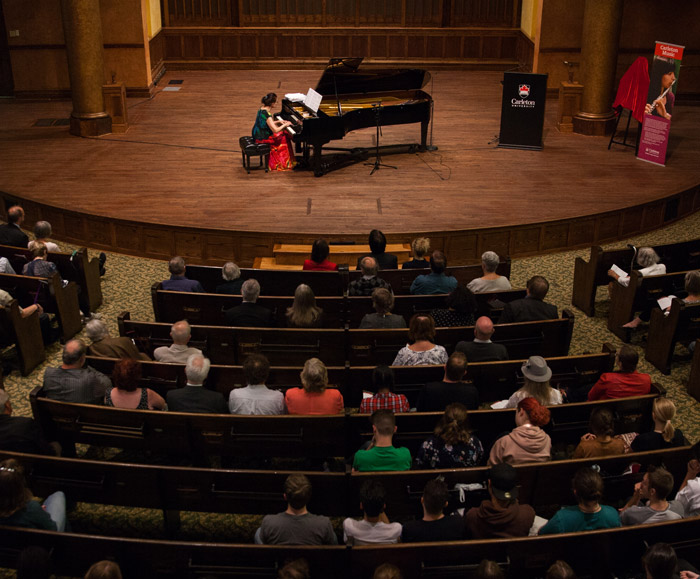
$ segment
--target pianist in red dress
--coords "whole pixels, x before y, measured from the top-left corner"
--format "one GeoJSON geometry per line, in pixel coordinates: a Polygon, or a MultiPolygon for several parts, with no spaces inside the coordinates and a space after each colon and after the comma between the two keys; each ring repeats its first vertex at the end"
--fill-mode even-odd
{"type": "Polygon", "coordinates": [[[338,267],[336,263],[331,262],[327,259],[330,253],[328,244],[325,240],[320,238],[313,243],[310,259],[304,260],[303,270],[317,270],[334,271],[338,269],[338,267]]]}
{"type": "Polygon", "coordinates": [[[269,170],[292,170],[294,163],[294,157],[289,135],[284,129],[293,123],[285,120],[276,120],[272,115],[271,110],[277,101],[277,94],[269,93],[262,98],[262,105],[258,112],[252,135],[255,141],[269,144],[271,150],[269,160],[269,170]]]}

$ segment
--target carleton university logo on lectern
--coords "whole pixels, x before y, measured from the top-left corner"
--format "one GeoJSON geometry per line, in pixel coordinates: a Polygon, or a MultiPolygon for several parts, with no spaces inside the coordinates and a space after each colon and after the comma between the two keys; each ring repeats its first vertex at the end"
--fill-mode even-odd
{"type": "Polygon", "coordinates": [[[530,92],[530,85],[524,84],[520,84],[518,89],[519,95],[521,98],[525,98],[529,96],[530,92]]]}
{"type": "Polygon", "coordinates": [[[531,85],[527,84],[518,84],[518,94],[520,98],[511,98],[511,106],[515,108],[535,108],[535,100],[527,100],[527,98],[530,94],[531,89],[531,85]]]}

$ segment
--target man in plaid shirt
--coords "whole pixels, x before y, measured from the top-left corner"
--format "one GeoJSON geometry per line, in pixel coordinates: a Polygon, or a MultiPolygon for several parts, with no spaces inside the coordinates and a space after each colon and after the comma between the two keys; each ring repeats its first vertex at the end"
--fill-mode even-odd
{"type": "Polygon", "coordinates": [[[373,382],[374,388],[377,392],[373,397],[364,399],[361,403],[360,408],[360,413],[372,413],[377,410],[383,409],[390,410],[395,413],[404,412],[409,412],[410,406],[404,394],[393,394],[394,378],[394,374],[392,369],[387,366],[378,366],[373,373],[373,382]]]}

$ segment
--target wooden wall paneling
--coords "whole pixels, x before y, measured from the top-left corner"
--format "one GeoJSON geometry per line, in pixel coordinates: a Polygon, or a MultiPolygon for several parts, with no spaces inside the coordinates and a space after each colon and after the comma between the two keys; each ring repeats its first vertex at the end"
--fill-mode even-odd
{"type": "Polygon", "coordinates": [[[115,248],[126,253],[135,253],[143,250],[142,243],[142,228],[136,225],[120,222],[115,222],[112,226],[113,229],[114,243],[115,248]]]}
{"type": "Polygon", "coordinates": [[[481,46],[480,37],[472,35],[465,34],[463,38],[463,58],[481,58],[481,46]]]}
{"type": "Polygon", "coordinates": [[[569,222],[564,222],[562,223],[550,224],[543,226],[543,238],[541,244],[541,250],[546,251],[562,250],[567,247],[569,235],[569,222]]]}
{"type": "Polygon", "coordinates": [[[198,33],[193,35],[184,35],[183,38],[184,42],[183,49],[183,57],[188,58],[194,58],[196,59],[201,58],[201,35],[198,33]]]}
{"type": "Polygon", "coordinates": [[[93,216],[89,219],[82,219],[84,230],[84,237],[91,240],[97,245],[102,246],[111,246],[113,243],[112,235],[111,220],[107,218],[95,217],[93,216]]]}
{"type": "Polygon", "coordinates": [[[644,206],[644,210],[642,220],[642,229],[649,229],[659,227],[664,224],[664,209],[667,201],[662,201],[644,206]]]}
{"type": "Polygon", "coordinates": [[[640,231],[642,224],[642,220],[644,211],[643,207],[635,207],[624,212],[621,217],[621,222],[619,234],[622,236],[630,236],[640,231]]]}
{"type": "Polygon", "coordinates": [[[499,36],[484,35],[482,37],[482,44],[480,58],[490,58],[495,59],[502,58],[501,53],[501,37],[499,36]]]}
{"type": "Polygon", "coordinates": [[[420,58],[426,54],[426,35],[419,36],[417,35],[411,38],[407,33],[407,57],[420,58]]]}
{"type": "Polygon", "coordinates": [[[184,35],[175,35],[167,34],[164,36],[165,44],[165,48],[166,58],[182,58],[183,52],[184,35]]]}
{"type": "Polygon", "coordinates": [[[538,253],[540,249],[540,245],[541,227],[529,227],[525,226],[514,229],[511,234],[511,243],[509,255],[525,255],[538,253]]]}
{"type": "Polygon", "coordinates": [[[607,240],[618,239],[621,226],[621,214],[617,212],[600,215],[597,220],[596,239],[596,243],[603,243],[607,240]]]}
{"type": "Polygon", "coordinates": [[[597,220],[594,218],[575,220],[570,224],[568,236],[568,246],[594,245],[596,236],[596,230],[597,220]]]}
{"type": "MultiPolygon", "coordinates": [[[[443,237],[442,244],[444,251],[452,264],[454,260],[454,256],[462,256],[466,260],[474,260],[478,254],[480,260],[480,254],[478,249],[479,245],[479,236],[475,233],[456,232],[443,237]]],[[[441,239],[437,233],[433,233],[429,237],[431,240],[431,244],[434,244],[433,239],[441,239]]]]}
{"type": "Polygon", "coordinates": [[[239,37],[239,47],[238,54],[231,55],[235,58],[250,58],[258,56],[256,48],[257,44],[257,36],[250,34],[241,34],[239,37]]]}
{"type": "Polygon", "coordinates": [[[202,54],[204,59],[221,59],[220,40],[220,35],[202,34],[202,54]]]}
{"type": "Polygon", "coordinates": [[[388,58],[398,58],[405,57],[406,53],[408,36],[401,36],[397,34],[388,34],[388,58]]]}
{"type": "Polygon", "coordinates": [[[426,39],[426,52],[425,56],[428,58],[445,58],[445,37],[443,36],[428,35],[426,39]]]}
{"type": "Polygon", "coordinates": [[[206,237],[206,233],[198,233],[186,231],[175,236],[175,249],[174,254],[183,256],[188,260],[193,262],[200,263],[205,259],[206,255],[204,250],[205,246],[204,241],[206,237]]]}
{"type": "Polygon", "coordinates": [[[458,35],[451,34],[447,34],[443,37],[444,39],[444,58],[451,59],[458,59],[462,57],[462,36],[458,35]]]}
{"type": "Polygon", "coordinates": [[[171,229],[159,228],[144,226],[142,233],[144,249],[147,255],[157,258],[168,259],[174,255],[175,241],[174,243],[175,231],[171,229]]]}
{"type": "Polygon", "coordinates": [[[86,220],[83,215],[69,213],[64,215],[64,223],[66,239],[77,243],[78,244],[89,238],[85,233],[85,229],[84,225],[86,220]]]}
{"type": "Polygon", "coordinates": [[[295,57],[310,57],[314,56],[314,36],[310,35],[295,35],[296,48],[295,57]]]}
{"type": "Polygon", "coordinates": [[[351,38],[351,55],[363,55],[368,53],[369,47],[369,34],[364,34],[353,35],[351,38]]]}
{"type": "Polygon", "coordinates": [[[486,251],[494,251],[500,256],[513,255],[513,250],[511,246],[511,239],[512,233],[508,230],[494,230],[496,231],[484,232],[479,237],[479,244],[476,248],[475,257],[480,260],[481,255],[486,251]]]}

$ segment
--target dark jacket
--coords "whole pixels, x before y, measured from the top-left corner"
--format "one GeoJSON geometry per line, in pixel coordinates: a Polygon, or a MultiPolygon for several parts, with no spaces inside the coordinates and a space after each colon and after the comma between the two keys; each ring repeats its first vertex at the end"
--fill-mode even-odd
{"type": "Polygon", "coordinates": [[[446,406],[452,403],[459,402],[463,404],[470,410],[477,409],[479,405],[479,396],[477,388],[469,384],[462,382],[453,383],[445,382],[433,382],[425,385],[419,396],[418,411],[423,412],[431,412],[444,411],[446,406]]]}
{"type": "Polygon", "coordinates": [[[468,341],[459,341],[455,347],[455,351],[463,352],[466,356],[469,363],[476,362],[499,361],[508,360],[508,354],[505,345],[493,343],[487,343],[468,341]]]}
{"type": "Polygon", "coordinates": [[[526,297],[521,299],[515,300],[506,304],[499,320],[499,324],[542,320],[557,319],[558,317],[557,307],[544,301],[529,297],[526,297]]]}
{"type": "Polygon", "coordinates": [[[16,225],[11,223],[0,225],[0,244],[12,246],[27,249],[29,240],[28,236],[16,225]]]}
{"type": "Polygon", "coordinates": [[[244,327],[274,327],[274,318],[271,310],[257,304],[248,302],[245,302],[240,305],[229,309],[224,312],[225,323],[229,326],[244,327]]]}
{"type": "Polygon", "coordinates": [[[178,412],[228,414],[228,407],[221,393],[209,390],[202,386],[192,386],[188,385],[184,387],[171,390],[167,393],[167,398],[168,410],[178,412]]]}
{"type": "Polygon", "coordinates": [[[398,259],[396,255],[391,254],[387,253],[382,253],[378,254],[371,253],[362,256],[358,258],[356,270],[360,270],[360,264],[364,257],[371,257],[375,258],[380,269],[398,269],[398,259]]]}

